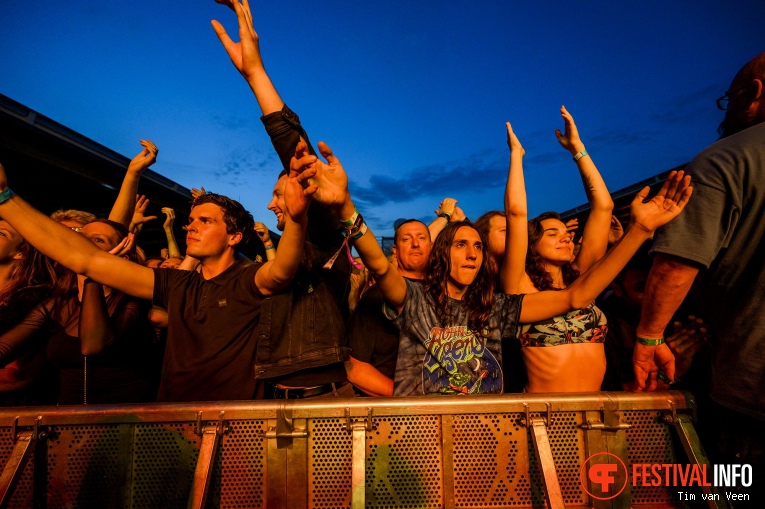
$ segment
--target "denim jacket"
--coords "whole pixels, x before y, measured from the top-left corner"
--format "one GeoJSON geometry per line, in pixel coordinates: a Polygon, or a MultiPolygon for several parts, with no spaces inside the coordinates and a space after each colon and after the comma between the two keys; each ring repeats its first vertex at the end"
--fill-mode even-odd
{"type": "MultiPolygon", "coordinates": [[[[323,269],[325,262],[335,254],[342,244],[343,239],[336,214],[320,204],[312,203],[309,208],[307,238],[305,254],[301,267],[288,288],[282,293],[264,298],[261,310],[255,362],[255,377],[259,379],[278,377],[304,369],[317,367],[347,360],[349,355],[345,325],[351,266],[344,251],[337,257],[331,269],[323,269]]],[[[311,153],[315,153],[297,115],[285,105],[282,111],[269,114],[261,118],[284,167],[288,169],[290,160],[301,135],[308,144],[311,153]]]]}

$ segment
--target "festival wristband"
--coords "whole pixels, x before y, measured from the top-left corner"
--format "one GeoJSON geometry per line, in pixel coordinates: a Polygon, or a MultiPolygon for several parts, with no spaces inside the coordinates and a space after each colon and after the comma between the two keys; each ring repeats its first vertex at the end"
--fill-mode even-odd
{"type": "Polygon", "coordinates": [[[340,220],[341,225],[347,229],[353,227],[359,215],[359,214],[358,210],[354,209],[354,212],[350,218],[346,220],[340,220]]]}
{"type": "Polygon", "coordinates": [[[445,218],[449,223],[451,220],[452,214],[444,211],[443,211],[438,214],[438,217],[442,217],[445,218]]]}
{"type": "Polygon", "coordinates": [[[665,343],[665,338],[663,337],[655,339],[645,338],[637,336],[637,342],[645,346],[657,346],[661,345],[665,343]]]}
{"type": "Polygon", "coordinates": [[[368,230],[366,223],[362,221],[358,229],[353,231],[349,230],[348,233],[350,239],[355,240],[356,240],[362,237],[368,230]]]}
{"type": "Polygon", "coordinates": [[[271,250],[275,249],[274,245],[273,244],[269,244],[271,245],[265,246],[265,250],[271,250]]]}
{"type": "Polygon", "coordinates": [[[15,194],[10,188],[7,188],[7,189],[1,192],[0,193],[0,204],[6,201],[15,194]]]}
{"type": "Polygon", "coordinates": [[[588,150],[583,150],[581,151],[575,155],[574,155],[573,159],[575,162],[584,157],[588,155],[589,155],[587,151],[588,150]]]}

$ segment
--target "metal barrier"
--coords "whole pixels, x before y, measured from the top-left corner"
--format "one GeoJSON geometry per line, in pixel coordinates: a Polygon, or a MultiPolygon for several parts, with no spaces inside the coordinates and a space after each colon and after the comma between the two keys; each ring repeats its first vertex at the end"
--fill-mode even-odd
{"type": "MultiPolygon", "coordinates": [[[[633,464],[706,463],[691,422],[694,405],[687,393],[672,392],[643,394],[613,393],[268,401],[263,402],[160,404],[116,407],[104,406],[13,408],[0,410],[0,461],[6,466],[0,477],[0,507],[197,508],[373,508],[592,507],[682,507],[674,489],[660,486],[626,486],[620,495],[608,501],[595,497],[593,483],[582,471],[582,463],[593,454],[607,452],[624,461],[628,471],[616,474],[617,482],[624,481],[633,464]]],[[[710,502],[710,507],[726,507],[723,502],[710,502]]]]}

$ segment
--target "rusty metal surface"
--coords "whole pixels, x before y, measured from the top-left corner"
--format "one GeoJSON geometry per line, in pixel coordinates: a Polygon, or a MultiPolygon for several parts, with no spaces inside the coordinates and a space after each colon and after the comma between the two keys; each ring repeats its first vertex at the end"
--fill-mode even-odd
{"type": "MultiPolygon", "coordinates": [[[[48,484],[35,487],[32,474],[36,458],[29,460],[9,507],[32,507],[34,496],[45,498],[38,505],[50,508],[87,507],[184,508],[188,504],[201,446],[200,427],[217,425],[224,411],[226,430],[207,458],[211,477],[207,507],[262,508],[383,508],[414,507],[431,508],[539,507],[545,505],[542,472],[526,422],[544,418],[555,471],[565,507],[585,507],[594,505],[580,484],[581,462],[594,451],[607,450],[622,454],[627,464],[685,462],[684,452],[673,450],[672,426],[660,418],[669,411],[691,414],[691,400],[681,392],[643,394],[615,393],[479,396],[468,397],[355,399],[285,402],[188,403],[113,407],[105,406],[0,409],[0,460],[5,466],[14,448],[12,431],[15,421],[20,432],[38,424],[47,434],[43,449],[48,484]],[[353,480],[363,479],[364,504],[353,504],[353,480]]],[[[631,506],[681,506],[665,488],[634,488],[631,506]]]]}

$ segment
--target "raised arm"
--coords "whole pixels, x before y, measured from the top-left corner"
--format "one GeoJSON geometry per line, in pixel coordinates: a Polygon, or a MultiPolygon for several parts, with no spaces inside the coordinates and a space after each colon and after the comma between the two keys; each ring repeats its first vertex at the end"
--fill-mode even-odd
{"type": "Polygon", "coordinates": [[[651,188],[646,187],[637,194],[631,205],[632,222],[624,236],[597,262],[572,283],[569,287],[561,291],[545,291],[526,295],[523,302],[520,319],[524,323],[532,323],[588,306],[618,274],[644,242],[650,238],[656,230],[678,215],[691,197],[690,176],[684,176],[683,171],[671,173],[661,190],[651,200],[645,201],[651,188]]]}
{"type": "Polygon", "coordinates": [[[581,247],[577,256],[573,263],[574,267],[581,271],[585,271],[605,254],[608,244],[608,238],[612,211],[614,205],[605,183],[581,140],[573,118],[564,106],[560,106],[561,115],[564,121],[564,133],[559,130],[555,131],[556,137],[563,148],[570,152],[577,165],[590,206],[590,214],[583,230],[581,247]]]}
{"type": "MultiPolygon", "coordinates": [[[[279,244],[275,258],[266,262],[261,269],[256,272],[255,282],[261,292],[266,295],[276,293],[284,289],[291,281],[298,269],[304,252],[307,221],[307,211],[313,195],[317,192],[318,186],[309,179],[315,175],[315,168],[301,166],[295,163],[291,170],[286,183],[284,195],[287,212],[285,220],[285,228],[279,244]]],[[[307,155],[307,148],[304,142],[297,146],[295,161],[301,156],[307,155]]]]}
{"type": "Polygon", "coordinates": [[[216,0],[216,2],[227,6],[233,10],[237,17],[240,42],[235,43],[216,19],[211,22],[214,30],[235,67],[245,79],[252,90],[264,115],[283,110],[284,103],[278,93],[266,72],[260,52],[258,35],[254,29],[251,11],[247,0],[216,0]]]}
{"type": "Polygon", "coordinates": [[[85,237],[54,221],[38,211],[9,189],[4,168],[0,164],[0,216],[4,219],[28,242],[45,255],[77,273],[82,274],[102,283],[134,296],[145,299],[151,299],[153,295],[154,275],[152,270],[103,251],[85,237]]]}
{"type": "Polygon", "coordinates": [[[168,249],[168,258],[182,258],[183,256],[179,248],[173,229],[175,217],[174,209],[168,207],[164,207],[160,210],[166,217],[163,226],[167,241],[168,249]]]}
{"type": "Polygon", "coordinates": [[[146,216],[145,213],[151,201],[146,196],[142,195],[136,197],[135,205],[131,221],[128,228],[131,233],[138,234],[142,229],[144,224],[157,219],[157,216],[146,216]]]}
{"type": "Polygon", "coordinates": [[[507,142],[510,149],[510,160],[504,200],[506,223],[505,251],[504,260],[500,269],[500,277],[503,293],[514,294],[522,293],[523,282],[528,279],[525,270],[525,266],[528,244],[528,222],[527,203],[522,162],[525,151],[513,131],[510,122],[506,123],[507,131],[507,142]]]}
{"type": "Polygon", "coordinates": [[[274,245],[270,237],[269,231],[265,224],[261,222],[255,222],[254,228],[257,235],[261,242],[263,243],[267,260],[272,260],[275,258],[276,254],[274,245]]]}
{"type": "Polygon", "coordinates": [[[440,233],[450,222],[460,220],[458,217],[454,217],[457,207],[456,208],[457,200],[452,198],[447,197],[442,200],[439,205],[439,209],[433,210],[437,217],[427,226],[430,234],[431,240],[433,243],[440,233]]]}
{"type": "Polygon", "coordinates": [[[315,172],[315,180],[318,187],[313,200],[334,209],[346,230],[349,241],[352,242],[362,261],[375,279],[386,301],[401,312],[406,296],[406,281],[396,267],[390,264],[371,230],[364,222],[362,216],[358,214],[349,194],[347,176],[339,160],[325,143],[319,141],[318,148],[328,163],[323,162],[303,149],[301,156],[292,163],[302,168],[312,168],[315,172]]]}
{"type": "Polygon", "coordinates": [[[129,227],[134,210],[137,191],[140,178],[144,171],[155,162],[158,154],[158,150],[155,144],[148,140],[140,140],[140,144],[144,147],[142,151],[133,158],[129,164],[117,198],[113,207],[109,215],[109,219],[129,227]]]}
{"type": "Polygon", "coordinates": [[[119,340],[139,317],[139,308],[135,301],[122,305],[118,304],[114,312],[114,316],[110,316],[102,285],[90,279],[86,279],[84,283],[79,324],[79,333],[81,352],[84,356],[99,354],[105,349],[119,340]]]}

